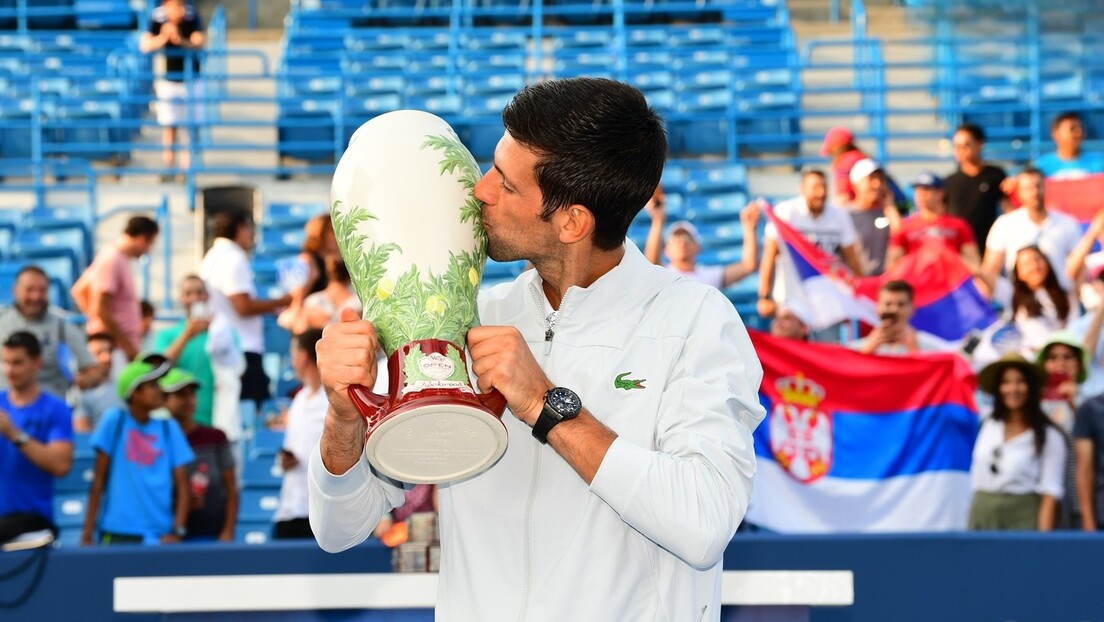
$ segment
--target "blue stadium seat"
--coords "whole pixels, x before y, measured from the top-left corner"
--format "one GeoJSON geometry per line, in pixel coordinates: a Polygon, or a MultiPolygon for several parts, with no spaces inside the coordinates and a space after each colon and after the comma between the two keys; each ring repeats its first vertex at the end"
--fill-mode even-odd
{"type": "Polygon", "coordinates": [[[276,464],[272,455],[260,455],[255,458],[249,458],[244,461],[241,477],[243,486],[252,489],[279,489],[283,480],[283,472],[276,464]]]}
{"type": "Polygon", "coordinates": [[[281,359],[285,358],[289,355],[291,343],[291,336],[290,332],[277,324],[275,318],[271,316],[265,316],[264,325],[265,348],[267,353],[280,355],[281,359]]]}
{"type": "Polygon", "coordinates": [[[738,221],[739,213],[747,203],[747,195],[742,192],[730,192],[705,195],[690,195],[687,206],[687,217],[696,222],[706,220],[710,221],[723,220],[733,222],[738,221]]]}
{"type": "MultiPolygon", "coordinates": [[[[84,253],[85,241],[85,231],[77,226],[72,228],[47,230],[31,229],[24,230],[20,233],[17,240],[17,256],[22,259],[39,263],[42,259],[66,258],[70,261],[69,275],[76,275],[82,272],[87,263],[84,253]]],[[[72,283],[72,277],[68,280],[72,283]]]]}
{"type": "Polygon", "coordinates": [[[271,520],[254,520],[248,521],[240,520],[236,523],[235,534],[235,541],[247,544],[259,545],[267,543],[271,538],[273,526],[271,520]]]}
{"type": "Polygon", "coordinates": [[[695,193],[711,193],[737,191],[745,191],[747,186],[747,170],[744,165],[733,163],[711,163],[698,167],[689,167],[685,169],[685,178],[683,184],[685,191],[695,193]]]}
{"type": "Polygon", "coordinates": [[[135,27],[135,15],[131,9],[130,4],[125,0],[74,0],[74,7],[76,27],[80,29],[100,29],[129,30],[135,27]]]}
{"type": "Polygon", "coordinates": [[[55,523],[61,528],[79,528],[83,526],[87,508],[87,492],[56,492],[53,501],[55,523]]]}
{"type": "Polygon", "coordinates": [[[289,157],[312,162],[328,162],[333,160],[338,147],[336,141],[336,120],[338,103],[331,99],[307,99],[290,98],[281,100],[277,119],[278,153],[281,158],[289,157]]]}
{"type": "Polygon", "coordinates": [[[269,256],[286,256],[295,255],[299,253],[306,236],[304,228],[273,228],[266,226],[261,229],[257,253],[269,256]]]}
{"type": "Polygon", "coordinates": [[[55,491],[59,493],[82,493],[87,494],[94,475],[94,465],[95,461],[94,457],[85,456],[75,457],[71,470],[65,477],[58,478],[55,483],[55,491]]]}
{"type": "Polygon", "coordinates": [[[250,523],[271,522],[272,517],[279,504],[279,491],[271,489],[252,489],[244,488],[241,492],[241,504],[238,517],[240,521],[250,523]]]}
{"type": "Polygon", "coordinates": [[[250,440],[248,445],[249,449],[248,453],[250,460],[255,460],[261,457],[266,456],[270,458],[274,457],[282,446],[285,433],[281,430],[270,430],[266,428],[259,428],[254,431],[254,435],[250,440]]]}
{"type": "Polygon", "coordinates": [[[327,212],[327,206],[323,203],[293,203],[277,202],[268,204],[265,210],[264,224],[266,228],[285,229],[303,227],[313,216],[327,212]]]}

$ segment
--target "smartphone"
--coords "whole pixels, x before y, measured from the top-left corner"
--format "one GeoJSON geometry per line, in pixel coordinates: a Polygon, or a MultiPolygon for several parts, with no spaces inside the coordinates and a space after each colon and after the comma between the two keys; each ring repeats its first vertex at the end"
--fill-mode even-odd
{"type": "Polygon", "coordinates": [[[1065,398],[1058,390],[1060,386],[1066,382],[1071,380],[1070,376],[1066,374],[1048,374],[1047,383],[1042,392],[1041,396],[1043,400],[1064,400],[1065,398]]]}
{"type": "Polygon", "coordinates": [[[961,349],[964,354],[971,355],[981,343],[981,332],[975,329],[968,334],[961,349]]]}

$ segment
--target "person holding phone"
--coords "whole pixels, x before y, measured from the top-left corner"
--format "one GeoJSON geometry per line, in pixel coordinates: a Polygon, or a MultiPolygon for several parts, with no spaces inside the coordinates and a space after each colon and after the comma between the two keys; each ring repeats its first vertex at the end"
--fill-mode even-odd
{"type": "Polygon", "coordinates": [[[1065,487],[1067,491],[1060,508],[1058,526],[1066,528],[1077,528],[1081,523],[1081,509],[1076,482],[1076,463],[1073,450],[1073,437],[1075,414],[1082,400],[1080,387],[1087,377],[1089,362],[1089,353],[1084,344],[1068,331],[1059,331],[1051,336],[1038,354],[1036,362],[1047,373],[1047,381],[1043,388],[1041,404],[1044,411],[1050,419],[1063,433],[1068,449],[1065,472],[1065,487]]]}
{"type": "Polygon", "coordinates": [[[194,416],[195,422],[206,427],[212,425],[215,381],[207,348],[208,330],[212,316],[208,306],[208,293],[204,281],[195,274],[184,277],[180,284],[180,302],[185,311],[185,318],[177,324],[156,333],[153,345],[154,350],[164,355],[176,367],[194,376],[198,381],[196,410],[194,416]]]}
{"type": "Polygon", "coordinates": [[[948,350],[947,344],[928,334],[917,330],[910,325],[914,311],[913,302],[913,288],[906,281],[892,280],[882,285],[878,292],[877,309],[881,322],[868,336],[850,344],[852,348],[866,354],[891,355],[905,355],[927,351],[943,351],[948,350]]]}

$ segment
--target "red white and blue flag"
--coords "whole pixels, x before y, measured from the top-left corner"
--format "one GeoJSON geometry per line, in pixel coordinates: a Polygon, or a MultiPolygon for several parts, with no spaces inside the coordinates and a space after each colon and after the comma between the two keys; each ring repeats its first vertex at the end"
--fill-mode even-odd
{"type": "Polygon", "coordinates": [[[821,329],[844,321],[857,320],[870,324],[879,323],[874,308],[878,290],[888,280],[904,280],[913,287],[915,312],[911,322],[913,327],[948,342],[957,342],[975,329],[983,329],[996,321],[996,314],[974,284],[972,275],[957,253],[940,244],[929,244],[905,256],[888,272],[877,277],[857,278],[836,258],[830,256],[814,245],[798,231],[776,217],[768,210],[768,216],[777,229],[783,257],[781,263],[786,295],[802,298],[814,316],[813,329],[821,329]]]}
{"type": "Polygon", "coordinates": [[[979,422],[973,398],[976,381],[966,361],[955,354],[932,354],[903,357],[868,356],[841,347],[776,338],[760,332],[749,331],[765,372],[759,395],[769,417],[754,433],[758,470],[747,521],[783,533],[890,532],[965,529],[971,495],[969,477],[972,449],[979,422]]]}

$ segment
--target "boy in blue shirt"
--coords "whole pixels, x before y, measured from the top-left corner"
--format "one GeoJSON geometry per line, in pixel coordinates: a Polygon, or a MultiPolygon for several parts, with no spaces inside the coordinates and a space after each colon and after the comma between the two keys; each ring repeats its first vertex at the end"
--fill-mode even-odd
{"type": "Polygon", "coordinates": [[[92,545],[94,532],[99,532],[99,542],[104,545],[179,542],[186,534],[189,494],[185,466],[194,460],[194,455],[180,427],[164,410],[165,396],[157,381],[170,370],[169,363],[155,364],[138,360],[127,365],[120,374],[117,386],[120,398],[127,404],[126,408],[113,408],[105,412],[92,437],[92,444],[96,452],[95,468],[81,544],[92,545]]]}
{"type": "Polygon", "coordinates": [[[48,530],[57,533],[53,518],[54,478],[66,475],[73,464],[72,417],[69,407],[60,398],[40,390],[37,377],[42,366],[41,345],[35,334],[25,331],[18,331],[11,334],[0,347],[0,358],[8,388],[0,391],[0,544],[27,533],[48,530]]]}

